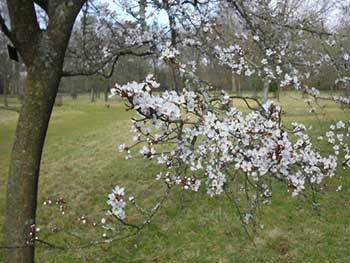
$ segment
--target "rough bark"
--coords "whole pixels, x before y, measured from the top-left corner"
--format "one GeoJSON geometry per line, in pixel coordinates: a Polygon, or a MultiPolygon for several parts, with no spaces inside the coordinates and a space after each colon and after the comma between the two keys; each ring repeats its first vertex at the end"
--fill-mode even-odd
{"type": "Polygon", "coordinates": [[[60,78],[59,67],[55,67],[55,72],[52,72],[53,67],[47,68],[43,70],[34,66],[28,69],[27,87],[24,102],[20,113],[12,151],[7,190],[6,217],[5,226],[6,246],[10,248],[5,252],[5,262],[34,262],[34,243],[30,240],[32,237],[30,233],[32,229],[31,225],[35,224],[35,216],[37,201],[38,182],[39,176],[40,164],[46,133],[60,78]]]}
{"type": "MultiPolygon", "coordinates": [[[[49,19],[49,27],[44,31],[40,30],[34,7],[34,1],[22,0],[7,0],[11,23],[11,29],[5,28],[6,35],[13,43],[19,52],[28,72],[24,99],[18,121],[12,150],[7,188],[5,223],[5,243],[6,249],[4,255],[5,262],[11,263],[16,262],[34,262],[34,243],[30,240],[36,235],[30,236],[32,226],[35,222],[40,164],[46,133],[62,73],[63,62],[74,21],[85,0],[67,0],[63,1],[53,0],[43,0],[39,1],[48,13],[49,19]]],[[[1,27],[7,27],[3,23],[1,27]]]]}

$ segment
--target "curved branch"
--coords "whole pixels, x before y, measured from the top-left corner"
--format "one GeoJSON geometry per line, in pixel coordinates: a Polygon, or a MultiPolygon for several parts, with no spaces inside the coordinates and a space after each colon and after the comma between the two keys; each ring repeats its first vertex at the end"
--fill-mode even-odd
{"type": "Polygon", "coordinates": [[[125,50],[116,53],[115,56],[101,63],[97,68],[84,71],[75,71],[77,72],[71,71],[63,71],[63,77],[87,76],[91,76],[96,74],[100,74],[101,75],[105,78],[110,78],[113,74],[117,62],[121,56],[129,55],[139,57],[148,56],[153,54],[153,52],[149,51],[139,53],[129,50],[125,50]],[[107,74],[100,73],[100,72],[109,62],[113,61],[112,64],[110,72],[107,74]]]}

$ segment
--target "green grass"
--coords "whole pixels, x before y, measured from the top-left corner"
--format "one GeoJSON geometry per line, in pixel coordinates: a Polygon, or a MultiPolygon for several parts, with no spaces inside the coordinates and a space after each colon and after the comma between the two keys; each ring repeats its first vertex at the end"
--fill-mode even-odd
{"type": "MultiPolygon", "coordinates": [[[[348,172],[340,169],[339,174],[344,176],[343,191],[336,194],[334,190],[338,183],[338,178],[328,184],[327,191],[319,195],[321,206],[319,212],[313,209],[309,200],[302,198],[292,198],[282,186],[275,189],[272,205],[261,210],[260,222],[265,225],[265,229],[259,231],[255,239],[256,246],[249,240],[239,222],[236,212],[224,197],[211,198],[203,194],[184,193],[180,191],[174,191],[154,220],[139,236],[107,245],[94,246],[86,249],[61,251],[37,245],[37,262],[349,262],[348,251],[350,244],[350,205],[348,172]]],[[[99,221],[103,217],[106,206],[106,194],[117,184],[124,185],[129,193],[138,197],[145,206],[153,204],[152,200],[162,193],[161,185],[156,183],[154,178],[159,168],[154,164],[139,158],[127,162],[117,151],[117,145],[130,141],[129,133],[131,112],[126,112],[122,103],[114,101],[108,109],[101,101],[91,105],[87,97],[80,97],[77,102],[64,97],[64,106],[55,108],[48,132],[42,163],[39,191],[38,224],[43,230],[38,236],[55,244],[81,244],[76,238],[68,235],[65,231],[90,239],[100,239],[103,232],[100,227],[84,226],[78,223],[77,218],[84,214],[91,220],[99,221]],[[49,198],[55,199],[63,196],[67,203],[66,215],[61,215],[57,208],[49,208],[43,205],[43,201],[49,198]],[[54,226],[64,230],[56,234],[49,232],[54,226]]],[[[327,103],[324,111],[317,114],[309,114],[303,100],[295,93],[287,93],[282,98],[280,103],[283,107],[286,124],[292,121],[302,122],[314,128],[309,132],[314,135],[325,129],[333,121],[340,119],[349,119],[349,113],[345,113],[332,103],[327,103]]],[[[0,111],[0,215],[0,223],[2,226],[5,204],[5,191],[10,153],[17,115],[8,111],[0,111]]],[[[327,153],[327,146],[320,144],[321,150],[327,153]]]]}

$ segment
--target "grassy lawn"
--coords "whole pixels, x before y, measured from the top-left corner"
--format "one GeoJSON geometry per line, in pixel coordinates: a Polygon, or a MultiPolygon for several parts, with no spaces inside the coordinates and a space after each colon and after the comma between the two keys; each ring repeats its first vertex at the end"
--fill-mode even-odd
{"type": "MultiPolygon", "coordinates": [[[[162,209],[155,217],[152,224],[141,232],[139,236],[103,245],[98,245],[76,250],[63,250],[51,249],[39,244],[37,248],[37,262],[349,262],[350,232],[350,205],[348,172],[339,168],[339,175],[344,175],[342,192],[336,193],[335,189],[339,183],[336,179],[329,183],[325,191],[318,196],[322,207],[317,211],[313,209],[310,201],[302,197],[292,198],[284,187],[275,188],[272,204],[260,211],[260,221],[265,227],[255,236],[255,246],[248,238],[238,220],[236,212],[223,196],[211,198],[201,193],[194,194],[188,192],[174,191],[162,209]]],[[[63,107],[56,107],[49,128],[42,161],[37,218],[41,230],[38,237],[59,245],[70,244],[85,244],[81,237],[88,240],[95,239],[102,239],[103,229],[99,226],[93,227],[90,223],[83,225],[77,219],[84,214],[91,222],[99,222],[104,215],[107,194],[117,184],[125,186],[127,192],[139,199],[142,204],[149,207],[162,192],[162,187],[153,180],[158,169],[156,165],[138,158],[127,161],[117,150],[117,145],[130,141],[129,133],[131,112],[126,112],[121,102],[113,101],[108,109],[102,102],[91,104],[88,98],[81,96],[77,102],[65,97],[63,107]],[[67,203],[67,210],[63,216],[56,207],[43,206],[43,202],[49,198],[53,200],[62,197],[67,203]],[[58,229],[58,233],[53,233],[52,229],[58,229]]],[[[292,121],[297,121],[313,127],[309,132],[315,136],[321,131],[325,132],[330,123],[340,119],[350,120],[350,114],[340,110],[338,106],[331,103],[323,104],[325,109],[316,114],[310,114],[302,98],[295,93],[286,93],[281,98],[286,125],[292,121]]],[[[2,225],[5,208],[5,197],[6,181],[12,140],[17,118],[17,113],[0,110],[0,223],[2,225]]],[[[318,144],[324,153],[328,150],[326,145],[318,144]]]]}

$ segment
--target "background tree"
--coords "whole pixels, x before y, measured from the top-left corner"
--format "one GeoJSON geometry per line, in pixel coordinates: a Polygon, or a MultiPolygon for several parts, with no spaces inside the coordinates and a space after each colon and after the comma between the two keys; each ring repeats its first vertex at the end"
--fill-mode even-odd
{"type": "MultiPolygon", "coordinates": [[[[148,63],[144,58],[154,53],[154,38],[158,32],[147,32],[143,22],[138,20],[134,21],[127,21],[122,18],[106,4],[92,1],[82,9],[82,15],[73,30],[72,37],[67,52],[63,76],[66,77],[79,77],[84,84],[85,88],[80,87],[86,92],[87,90],[91,91],[91,101],[95,100],[95,93],[99,94],[96,84],[91,84],[91,79],[99,79],[98,83],[103,87],[104,96],[106,102],[108,99],[108,93],[111,87],[108,79],[118,77],[115,73],[119,65],[124,65],[127,61],[120,62],[119,60],[123,57],[134,62],[132,66],[128,67],[128,71],[141,80],[146,76],[145,69],[149,68],[148,63]],[[90,84],[86,81],[89,75],[90,84]],[[106,80],[101,81],[101,77],[106,80]]],[[[142,12],[145,12],[144,8],[140,8],[142,12]]],[[[70,82],[66,79],[65,83],[70,82]]]]}

